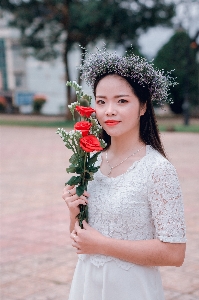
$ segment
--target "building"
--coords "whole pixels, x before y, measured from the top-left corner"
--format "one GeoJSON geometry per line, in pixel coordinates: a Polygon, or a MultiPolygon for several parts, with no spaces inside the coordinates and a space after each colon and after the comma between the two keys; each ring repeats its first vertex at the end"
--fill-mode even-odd
{"type": "MultiPolygon", "coordinates": [[[[5,102],[6,106],[5,111],[8,113],[12,113],[18,111],[22,113],[32,113],[33,109],[32,103],[33,101],[34,95],[40,94],[45,95],[47,101],[41,111],[45,114],[59,114],[65,112],[66,104],[66,89],[64,71],[64,67],[61,58],[51,62],[41,62],[32,57],[27,57],[25,50],[21,47],[19,38],[20,38],[19,32],[17,29],[8,27],[9,14],[0,12],[0,104],[5,102]]],[[[73,58],[71,63],[75,62],[73,58]]]]}
{"type": "Polygon", "coordinates": [[[0,18],[0,97],[6,99],[6,112],[12,112],[17,106],[15,102],[15,98],[16,92],[21,91],[28,91],[27,85],[26,76],[26,61],[19,43],[19,34],[17,30],[13,29],[7,27],[7,24],[9,16],[4,14],[3,16],[1,13],[0,18]]]}

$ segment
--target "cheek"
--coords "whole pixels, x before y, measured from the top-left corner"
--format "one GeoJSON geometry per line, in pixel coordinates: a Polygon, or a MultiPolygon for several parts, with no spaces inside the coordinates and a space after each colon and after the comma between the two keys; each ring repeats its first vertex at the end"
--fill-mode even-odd
{"type": "Polygon", "coordinates": [[[100,108],[97,106],[95,106],[96,115],[97,119],[101,118],[103,113],[101,109],[100,111],[100,108]]]}
{"type": "Polygon", "coordinates": [[[132,120],[132,122],[135,121],[140,118],[140,109],[138,105],[132,105],[131,108],[130,106],[126,112],[126,119],[128,120],[132,120]]]}

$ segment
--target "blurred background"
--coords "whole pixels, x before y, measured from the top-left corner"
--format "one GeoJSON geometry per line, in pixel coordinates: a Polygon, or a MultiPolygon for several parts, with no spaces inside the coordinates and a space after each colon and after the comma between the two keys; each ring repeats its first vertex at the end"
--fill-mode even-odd
{"type": "Polygon", "coordinates": [[[64,85],[67,80],[75,80],[84,86],[79,77],[77,67],[80,63],[85,50],[78,45],[85,47],[90,51],[95,51],[96,46],[101,47],[105,42],[110,51],[116,51],[122,55],[132,47],[135,54],[139,54],[154,62],[155,66],[166,71],[174,70],[173,75],[180,84],[171,89],[171,94],[174,104],[162,110],[156,109],[158,115],[166,115],[184,118],[181,122],[188,126],[191,118],[199,118],[199,2],[195,0],[172,0],[168,1],[162,0],[139,1],[111,0],[64,1],[50,0],[38,1],[32,0],[20,1],[14,0],[10,1],[1,0],[0,9],[0,112],[6,114],[30,114],[40,114],[48,116],[62,116],[67,120],[72,119],[66,105],[75,100],[71,88],[64,85]]]}
{"type": "Polygon", "coordinates": [[[0,300],[66,300],[68,295],[77,257],[70,243],[68,210],[61,197],[64,184],[71,176],[65,172],[71,152],[65,148],[61,138],[55,134],[57,127],[64,127],[68,130],[72,125],[71,116],[67,105],[75,100],[74,92],[66,85],[66,80],[74,80],[81,84],[87,93],[92,92],[81,80],[77,69],[86,48],[91,51],[106,44],[110,52],[115,51],[122,56],[129,51],[132,45],[134,53],[145,57],[158,67],[167,71],[173,70],[173,76],[177,77],[178,85],[170,90],[174,105],[155,108],[162,139],[169,159],[177,169],[184,197],[185,215],[188,239],[185,262],[181,268],[163,267],[161,271],[166,300],[199,300],[199,169],[199,0],[41,0],[0,0],[0,218],[0,300]]]}

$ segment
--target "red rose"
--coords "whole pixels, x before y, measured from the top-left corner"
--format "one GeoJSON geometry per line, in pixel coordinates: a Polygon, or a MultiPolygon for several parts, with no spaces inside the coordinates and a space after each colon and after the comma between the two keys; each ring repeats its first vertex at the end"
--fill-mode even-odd
{"type": "Polygon", "coordinates": [[[75,130],[78,130],[82,132],[82,135],[83,137],[88,135],[89,133],[89,131],[92,125],[90,122],[86,121],[79,121],[81,122],[77,122],[74,127],[75,130]]]}
{"type": "Polygon", "coordinates": [[[103,149],[100,144],[99,140],[93,135],[90,135],[80,138],[80,146],[84,151],[88,152],[99,151],[103,150],[103,149]]]}
{"type": "Polygon", "coordinates": [[[79,106],[76,106],[75,108],[81,116],[89,118],[92,113],[96,111],[92,108],[90,107],[79,106]]]}

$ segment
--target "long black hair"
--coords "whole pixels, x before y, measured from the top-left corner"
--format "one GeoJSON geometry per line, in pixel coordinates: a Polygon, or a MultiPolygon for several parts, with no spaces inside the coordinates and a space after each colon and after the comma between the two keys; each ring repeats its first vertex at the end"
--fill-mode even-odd
{"type": "MultiPolygon", "coordinates": [[[[128,77],[121,77],[123,78],[128,82],[132,89],[134,93],[138,98],[139,101],[141,105],[146,105],[146,110],[145,114],[140,117],[140,138],[145,144],[150,145],[161,154],[165,157],[166,157],[166,155],[163,146],[161,142],[159,131],[155,114],[152,103],[151,98],[150,92],[147,86],[141,85],[135,80],[128,77]]],[[[96,79],[94,86],[94,94],[96,97],[96,88],[100,80],[105,77],[109,75],[116,75],[121,76],[116,73],[106,73],[96,79]]],[[[107,134],[105,130],[103,128],[102,133],[102,137],[107,144],[106,150],[110,145],[111,143],[111,137],[107,134]]]]}

